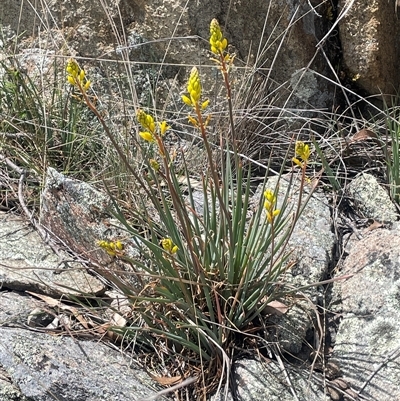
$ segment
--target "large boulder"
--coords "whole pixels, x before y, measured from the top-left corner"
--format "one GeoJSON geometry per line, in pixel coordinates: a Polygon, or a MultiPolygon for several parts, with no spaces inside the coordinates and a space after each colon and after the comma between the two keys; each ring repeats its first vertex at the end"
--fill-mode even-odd
{"type": "Polygon", "coordinates": [[[400,399],[400,370],[397,361],[400,354],[400,278],[399,274],[400,248],[399,226],[391,230],[379,228],[371,231],[365,230],[360,240],[353,238],[351,247],[340,274],[350,274],[355,275],[346,281],[337,284],[337,288],[341,294],[341,304],[337,307],[336,312],[343,316],[333,350],[333,359],[341,369],[342,374],[351,387],[367,399],[382,400],[395,400],[400,399]]]}
{"type": "Polygon", "coordinates": [[[132,59],[152,64],[156,70],[160,62],[164,62],[163,73],[171,77],[188,66],[201,64],[208,69],[210,55],[208,51],[209,24],[214,17],[218,18],[229,41],[237,55],[237,66],[255,63],[262,73],[260,77],[268,81],[269,90],[274,92],[277,104],[288,107],[306,107],[327,108],[333,102],[333,90],[319,74],[329,76],[329,69],[323,55],[317,51],[316,44],[327,32],[330,22],[325,16],[327,7],[318,0],[303,2],[281,0],[266,2],[262,0],[236,1],[232,2],[228,0],[200,2],[181,0],[121,1],[113,2],[111,7],[104,7],[100,1],[75,0],[52,3],[48,9],[32,8],[30,4],[10,1],[0,12],[0,24],[16,34],[23,33],[24,47],[52,50],[63,55],[73,54],[87,58],[99,57],[114,58],[125,50],[132,59]],[[40,39],[35,33],[40,29],[40,39]]]}
{"type": "Polygon", "coordinates": [[[339,0],[339,12],[346,12],[345,16],[339,23],[340,38],[343,52],[343,63],[347,73],[360,87],[369,94],[396,94],[400,84],[400,77],[398,73],[398,67],[400,59],[400,47],[397,39],[400,34],[400,26],[398,20],[397,7],[393,2],[378,0],[356,0],[352,2],[345,0],[339,0]]]}
{"type": "Polygon", "coordinates": [[[64,294],[76,295],[88,294],[99,295],[105,291],[104,285],[94,277],[87,273],[85,265],[71,260],[71,256],[58,247],[58,254],[47,244],[43,240],[35,230],[23,218],[0,212],[0,284],[2,288],[18,290],[28,290],[60,297],[64,294]]]}

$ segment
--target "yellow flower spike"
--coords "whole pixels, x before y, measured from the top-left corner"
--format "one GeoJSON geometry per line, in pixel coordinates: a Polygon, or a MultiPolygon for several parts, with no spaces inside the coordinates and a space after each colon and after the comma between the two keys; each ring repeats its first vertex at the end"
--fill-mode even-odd
{"type": "Polygon", "coordinates": [[[179,249],[173,242],[171,238],[165,238],[161,240],[161,244],[164,250],[171,254],[175,254],[178,250],[179,249]]]}
{"type": "Polygon", "coordinates": [[[81,92],[85,92],[90,88],[91,82],[86,79],[86,74],[84,70],[85,69],[81,69],[76,60],[72,58],[70,58],[67,63],[66,69],[68,82],[73,86],[77,86],[81,92]]]}
{"type": "Polygon", "coordinates": [[[211,52],[217,55],[218,55],[222,54],[225,50],[228,44],[227,39],[223,37],[220,26],[217,20],[213,19],[210,24],[210,40],[209,40],[211,47],[211,52]]]}
{"type": "Polygon", "coordinates": [[[264,191],[265,202],[264,203],[264,207],[266,211],[266,216],[269,223],[272,224],[275,218],[280,212],[280,210],[275,208],[277,202],[277,198],[275,194],[271,189],[268,189],[264,191]]]}
{"type": "Polygon", "coordinates": [[[190,74],[187,89],[189,93],[191,102],[193,106],[194,105],[197,104],[201,96],[201,89],[202,91],[200,80],[199,73],[196,67],[193,67],[190,74]]]}
{"type": "Polygon", "coordinates": [[[270,189],[268,189],[264,191],[264,196],[268,202],[275,204],[276,202],[276,197],[274,193],[275,192],[270,189]]]}
{"type": "Polygon", "coordinates": [[[144,128],[148,130],[153,135],[155,132],[155,125],[154,118],[149,114],[145,114],[147,113],[140,109],[137,112],[137,119],[140,124],[144,128]]]}
{"type": "Polygon", "coordinates": [[[114,257],[118,255],[121,255],[124,248],[124,244],[122,242],[118,240],[114,242],[112,241],[109,242],[104,240],[99,240],[101,241],[97,241],[97,244],[109,255],[114,257]]]}
{"type": "Polygon", "coordinates": [[[167,125],[167,122],[165,121],[160,122],[162,123],[158,123],[160,128],[160,132],[161,136],[164,136],[167,130],[169,130],[171,127],[167,125]]]}
{"type": "Polygon", "coordinates": [[[151,143],[156,141],[155,140],[155,139],[153,135],[149,132],[139,132],[139,136],[146,141],[151,143]]]}
{"type": "MultiPolygon", "coordinates": [[[[309,159],[311,153],[310,149],[308,145],[301,141],[296,141],[295,148],[295,154],[301,158],[303,162],[307,163],[309,159]]],[[[297,164],[299,163],[294,162],[297,164]]]]}

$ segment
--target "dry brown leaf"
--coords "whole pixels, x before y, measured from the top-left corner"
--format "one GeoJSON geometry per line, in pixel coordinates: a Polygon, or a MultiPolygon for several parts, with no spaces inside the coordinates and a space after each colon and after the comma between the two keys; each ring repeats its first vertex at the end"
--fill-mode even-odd
{"type": "Polygon", "coordinates": [[[370,130],[363,128],[354,135],[350,142],[352,143],[369,139],[379,139],[377,135],[377,134],[370,130]]]}
{"type": "Polygon", "coordinates": [[[44,295],[35,293],[30,291],[26,291],[26,293],[27,293],[46,302],[49,306],[54,307],[60,307],[60,305],[66,306],[67,305],[63,305],[60,301],[53,298],[49,296],[44,295]]]}
{"type": "Polygon", "coordinates": [[[267,305],[263,311],[264,314],[281,316],[282,315],[286,313],[289,308],[288,307],[288,306],[279,301],[272,301],[267,304],[267,305]]]}
{"type": "Polygon", "coordinates": [[[80,322],[85,329],[89,329],[88,321],[85,319],[83,317],[79,312],[77,308],[70,306],[64,304],[58,300],[48,296],[28,291],[25,291],[29,294],[42,300],[52,307],[56,307],[62,310],[68,311],[72,313],[76,319],[80,322]]]}
{"type": "Polygon", "coordinates": [[[150,376],[160,384],[164,386],[168,386],[176,384],[182,381],[182,377],[181,376],[169,377],[162,377],[151,375],[150,376]]]}
{"type": "Polygon", "coordinates": [[[124,317],[117,313],[114,313],[112,317],[111,322],[114,326],[125,327],[127,322],[127,321],[124,317]]]}
{"type": "Polygon", "coordinates": [[[366,228],[366,232],[374,230],[379,228],[383,226],[383,224],[379,222],[374,220],[374,222],[366,228]]]}

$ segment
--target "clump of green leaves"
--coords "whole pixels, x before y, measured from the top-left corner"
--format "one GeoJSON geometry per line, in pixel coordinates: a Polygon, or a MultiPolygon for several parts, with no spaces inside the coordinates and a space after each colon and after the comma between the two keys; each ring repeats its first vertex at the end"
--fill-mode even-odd
{"type": "Polygon", "coordinates": [[[93,127],[89,127],[91,117],[86,105],[69,93],[65,93],[65,84],[60,84],[58,63],[55,59],[47,71],[43,71],[40,76],[32,77],[20,66],[16,58],[11,57],[0,62],[0,130],[2,134],[2,152],[20,167],[30,171],[34,171],[40,175],[50,166],[60,169],[66,172],[78,172],[88,170],[87,165],[92,162],[91,158],[96,155],[99,147],[93,127]]]}
{"type": "MultiPolygon", "coordinates": [[[[103,118],[87,94],[85,75],[74,60],[69,61],[67,72],[73,71],[77,78],[68,81],[81,92],[83,100],[99,119],[123,163],[127,166],[143,195],[142,203],[134,213],[136,224],[131,226],[120,212],[117,216],[125,226],[141,253],[141,258],[134,260],[125,255],[120,258],[130,263],[143,278],[143,287],[138,290],[122,284],[116,271],[113,282],[130,300],[133,316],[127,326],[113,329],[126,338],[134,338],[140,348],[158,356],[158,362],[153,364],[153,369],[161,376],[167,371],[179,381],[191,375],[197,377],[197,394],[203,398],[223,382],[228,383],[232,358],[246,337],[261,330],[265,310],[272,301],[283,298],[285,294],[283,276],[288,267],[287,260],[288,252],[285,248],[299,212],[289,213],[287,198],[277,199],[277,188],[265,188],[250,215],[251,187],[251,169],[244,170],[242,159],[236,148],[229,72],[235,56],[226,51],[228,44],[215,18],[210,24],[210,44],[213,60],[221,73],[226,90],[231,132],[220,136],[220,153],[222,166],[217,165],[207,130],[212,117],[206,112],[210,102],[204,98],[199,70],[195,66],[191,71],[182,101],[189,107],[188,121],[198,130],[207,158],[207,170],[201,173],[200,190],[194,188],[187,168],[183,186],[174,166],[174,154],[170,154],[164,141],[170,126],[142,109],[137,111],[137,120],[140,127],[139,135],[146,165],[145,174],[140,174],[129,165],[123,151],[109,130],[103,118]],[[195,191],[200,193],[202,200],[200,205],[195,191]]],[[[305,173],[310,152],[309,146],[301,142],[296,145],[294,163],[302,168],[302,184],[306,179],[305,173]]],[[[98,244],[107,251],[115,253],[115,247],[104,241],[98,244]]]]}

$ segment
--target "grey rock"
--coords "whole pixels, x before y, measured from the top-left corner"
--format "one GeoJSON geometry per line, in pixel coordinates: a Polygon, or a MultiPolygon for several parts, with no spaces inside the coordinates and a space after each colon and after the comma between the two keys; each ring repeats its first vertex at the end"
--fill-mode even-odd
{"type": "Polygon", "coordinates": [[[130,265],[109,255],[99,246],[98,241],[102,240],[111,241],[120,240],[124,246],[124,254],[132,259],[138,258],[140,251],[140,241],[135,241],[124,226],[112,215],[115,211],[110,198],[87,183],[67,177],[53,169],[48,168],[45,186],[41,197],[42,205],[40,219],[41,223],[56,239],[60,239],[66,245],[76,254],[92,263],[91,265],[99,274],[111,279],[107,272],[114,267],[121,271],[122,269],[128,273],[124,278],[136,289],[140,285],[135,272],[130,265]]]}
{"type": "Polygon", "coordinates": [[[40,220],[42,225],[53,235],[69,246],[76,254],[102,265],[110,265],[115,260],[97,245],[99,240],[113,240],[120,239],[125,244],[125,253],[132,257],[137,256],[137,244],[129,239],[125,227],[112,215],[115,211],[110,198],[100,191],[96,190],[93,186],[85,182],[67,177],[50,167],[47,172],[45,185],[41,199],[41,211],[40,220]]]}
{"type": "Polygon", "coordinates": [[[130,401],[155,394],[150,377],[140,369],[130,365],[129,358],[124,358],[120,352],[112,349],[101,343],[89,341],[79,341],[69,337],[59,337],[13,328],[0,327],[0,364],[9,376],[12,382],[26,398],[36,401],[52,401],[56,400],[75,401],[97,401],[101,400],[118,401],[130,401]]]}
{"type": "MultiPolygon", "coordinates": [[[[235,366],[235,383],[237,390],[237,399],[240,401],[291,401],[296,400],[295,395],[299,401],[327,401],[331,399],[325,394],[320,384],[311,378],[309,372],[287,368],[286,373],[289,378],[291,384],[289,385],[284,372],[277,363],[272,361],[266,362],[262,362],[254,360],[243,360],[237,362],[235,366]]],[[[221,396],[218,401],[225,399],[221,396]]]]}
{"type": "Polygon", "coordinates": [[[18,387],[13,384],[10,377],[4,369],[0,365],[0,401],[31,401],[24,396],[19,390],[18,387]]]}
{"type": "Polygon", "coordinates": [[[105,223],[110,223],[111,200],[92,186],[84,182],[66,177],[50,167],[47,172],[45,187],[42,194],[41,201],[42,206],[40,220],[42,225],[54,235],[62,240],[77,253],[100,264],[109,264],[113,259],[97,245],[97,241],[107,239],[107,234],[110,230],[110,225],[105,223]]]}
{"type": "Polygon", "coordinates": [[[71,258],[65,253],[59,253],[64,256],[61,258],[54,253],[50,246],[46,245],[36,231],[21,218],[10,214],[0,213],[0,282],[3,287],[16,290],[29,290],[54,295],[69,294],[99,294],[105,290],[104,285],[94,277],[88,274],[83,266],[76,262],[68,262],[71,258]]]}
{"type": "Polygon", "coordinates": [[[400,50],[398,44],[393,38],[398,37],[400,33],[400,29],[398,21],[398,3],[375,0],[366,1],[362,0],[356,0],[352,2],[345,0],[339,0],[338,5],[339,13],[348,10],[346,15],[339,23],[339,31],[343,52],[343,64],[350,79],[354,79],[356,83],[370,94],[396,95],[396,89],[400,83],[400,78],[397,72],[400,58],[400,50]]]}
{"type": "Polygon", "coordinates": [[[376,178],[370,174],[366,173],[361,173],[351,181],[347,188],[347,194],[352,200],[357,211],[362,213],[366,218],[373,219],[379,222],[386,223],[394,223],[398,218],[397,210],[390,198],[388,193],[379,184],[376,178]]]}
{"type": "Polygon", "coordinates": [[[26,324],[29,316],[33,309],[43,307],[43,303],[40,301],[28,295],[15,292],[2,291],[0,294],[0,326],[20,326],[26,324]]]}
{"type": "Polygon", "coordinates": [[[392,231],[385,229],[377,229],[365,234],[363,238],[353,244],[350,254],[345,260],[341,274],[355,274],[346,281],[335,284],[336,292],[340,292],[342,305],[336,308],[343,316],[336,338],[332,360],[337,363],[340,367],[345,379],[358,391],[366,384],[361,394],[371,400],[400,400],[400,369],[398,362],[400,355],[400,243],[399,231],[392,231]]]}

